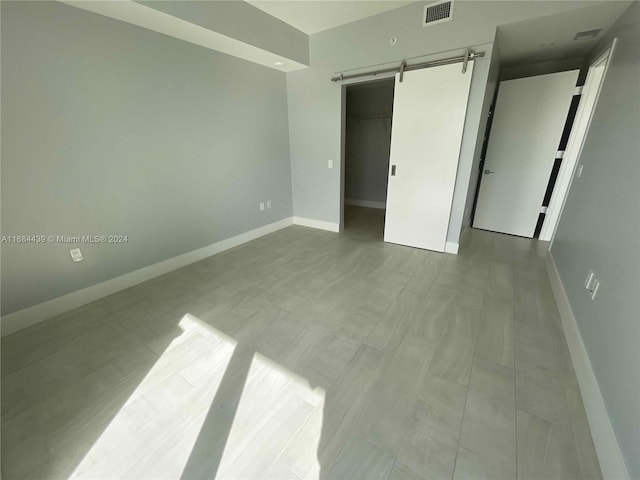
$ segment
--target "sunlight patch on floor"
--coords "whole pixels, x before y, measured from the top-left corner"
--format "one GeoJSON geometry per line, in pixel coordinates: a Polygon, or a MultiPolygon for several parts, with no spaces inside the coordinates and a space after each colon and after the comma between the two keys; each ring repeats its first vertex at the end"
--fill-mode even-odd
{"type": "Polygon", "coordinates": [[[236,345],[235,340],[187,313],[179,323],[182,333],[172,341],[72,474],[70,478],[106,478],[127,477],[132,478],[153,477],[156,472],[161,477],[178,478],[190,454],[236,345]]]}
{"type": "Polygon", "coordinates": [[[74,471],[70,478],[112,479],[118,478],[262,478],[277,463],[287,459],[286,448],[294,436],[298,446],[288,454],[291,469],[299,465],[316,478],[320,470],[317,454],[322,428],[322,413],[325,393],[323,388],[310,385],[307,380],[243,344],[187,313],[178,324],[182,332],[174,338],[74,471]]]}
{"type": "Polygon", "coordinates": [[[247,379],[242,392],[230,434],[215,479],[247,479],[270,478],[274,470],[276,460],[282,461],[287,447],[292,443],[296,443],[295,454],[290,455],[291,463],[288,468],[295,468],[299,462],[305,470],[319,473],[320,469],[317,454],[322,428],[322,413],[324,405],[325,393],[324,389],[309,385],[307,380],[268,358],[256,352],[253,357],[247,379]]]}

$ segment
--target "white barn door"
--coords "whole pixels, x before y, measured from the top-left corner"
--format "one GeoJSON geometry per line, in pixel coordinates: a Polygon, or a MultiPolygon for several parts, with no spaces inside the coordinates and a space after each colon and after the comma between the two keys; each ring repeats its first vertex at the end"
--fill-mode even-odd
{"type": "Polygon", "coordinates": [[[460,63],[405,72],[401,83],[397,73],[395,85],[390,160],[384,240],[388,242],[443,252],[445,247],[465,118],[473,67],[473,62],[469,62],[467,70],[464,74],[460,63]]]}

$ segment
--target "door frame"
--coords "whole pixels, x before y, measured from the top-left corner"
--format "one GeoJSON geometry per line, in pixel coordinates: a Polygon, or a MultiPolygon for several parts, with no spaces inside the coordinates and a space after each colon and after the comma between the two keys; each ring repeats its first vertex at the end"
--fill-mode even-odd
{"type": "Polygon", "coordinates": [[[559,222],[574,178],[578,167],[582,149],[589,131],[594,112],[597,106],[601,90],[614,52],[617,39],[614,39],[590,64],[586,79],[583,88],[582,95],[564,154],[560,171],[549,202],[548,211],[539,236],[540,240],[549,241],[549,249],[550,249],[556,234],[559,222]],[[586,111],[584,102],[585,94],[590,86],[596,87],[594,100],[586,111]],[[589,82],[594,78],[589,76],[594,69],[600,67],[604,63],[604,69],[598,85],[589,82]]]}
{"type": "Polygon", "coordinates": [[[339,227],[338,232],[344,233],[344,216],[345,184],[346,158],[346,126],[347,122],[346,115],[346,105],[347,87],[359,84],[373,83],[387,80],[395,77],[395,71],[382,74],[378,74],[374,76],[358,78],[357,79],[345,80],[341,83],[341,133],[340,156],[340,189],[339,194],[340,214],[339,227]]]}

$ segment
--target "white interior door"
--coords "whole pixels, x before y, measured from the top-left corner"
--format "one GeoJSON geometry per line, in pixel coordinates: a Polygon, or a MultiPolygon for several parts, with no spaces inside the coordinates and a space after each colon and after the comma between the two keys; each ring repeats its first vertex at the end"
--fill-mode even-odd
{"type": "Polygon", "coordinates": [[[447,233],[473,66],[472,61],[463,75],[461,63],[418,70],[404,73],[403,81],[396,75],[387,198],[384,241],[436,251],[444,251],[447,233]]]}
{"type": "Polygon", "coordinates": [[[500,82],[499,91],[484,165],[473,227],[527,237],[533,237],[564,126],[570,106],[578,75],[577,70],[500,82]]]}
{"type": "Polygon", "coordinates": [[[615,44],[615,39],[613,45],[595,60],[590,66],[585,83],[582,90],[582,94],[556,182],[547,211],[539,240],[551,241],[555,232],[577,164],[590,124],[592,117],[606,73],[608,62],[615,44]]]}

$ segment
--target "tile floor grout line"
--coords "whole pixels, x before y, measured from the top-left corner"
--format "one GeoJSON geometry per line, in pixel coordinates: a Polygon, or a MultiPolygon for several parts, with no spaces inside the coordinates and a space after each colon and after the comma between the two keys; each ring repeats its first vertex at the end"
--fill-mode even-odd
{"type": "Polygon", "coordinates": [[[472,360],[472,364],[468,382],[466,386],[465,403],[464,401],[463,413],[461,418],[456,449],[456,455],[454,460],[454,464],[451,476],[451,480],[453,480],[455,476],[455,471],[457,463],[460,447],[462,430],[466,411],[468,398],[469,394],[469,390],[471,385],[471,378],[473,374],[474,362],[475,357],[476,343],[477,339],[474,339],[474,345],[473,352],[471,358],[472,360]]]}

